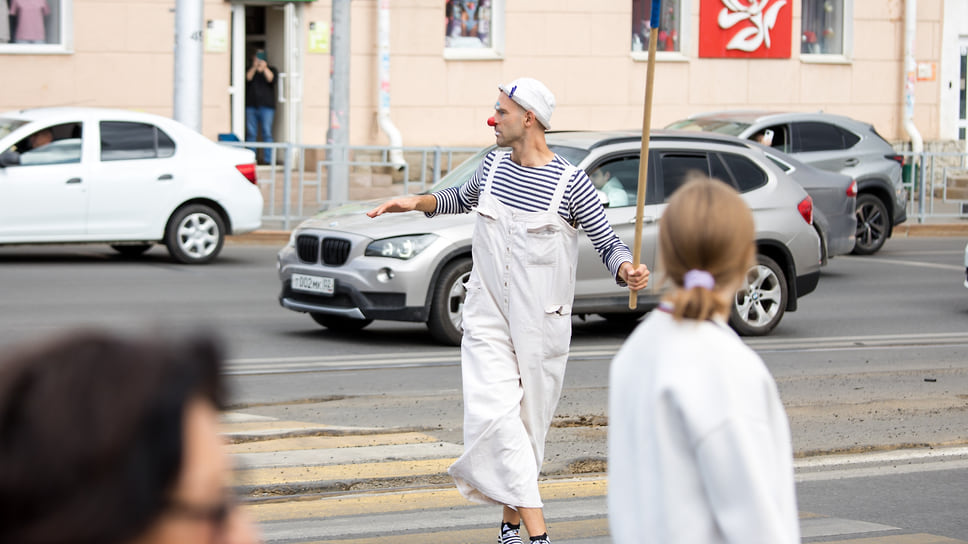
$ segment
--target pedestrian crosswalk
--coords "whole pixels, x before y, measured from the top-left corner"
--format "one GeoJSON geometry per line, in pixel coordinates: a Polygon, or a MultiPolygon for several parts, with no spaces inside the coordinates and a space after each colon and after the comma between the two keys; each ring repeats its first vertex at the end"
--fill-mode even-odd
{"type": "MultiPolygon", "coordinates": [[[[333,543],[345,544],[490,543],[496,539],[501,507],[476,505],[461,498],[445,472],[462,450],[461,444],[446,442],[420,431],[338,427],[234,412],[224,414],[222,428],[236,466],[236,483],[244,500],[244,507],[258,523],[268,544],[333,543]]],[[[550,532],[557,544],[609,544],[607,516],[607,481],[603,473],[543,478],[540,485],[550,532]]],[[[967,542],[861,520],[848,520],[802,512],[800,519],[803,542],[837,542],[845,544],[963,544],[967,542]]]]}

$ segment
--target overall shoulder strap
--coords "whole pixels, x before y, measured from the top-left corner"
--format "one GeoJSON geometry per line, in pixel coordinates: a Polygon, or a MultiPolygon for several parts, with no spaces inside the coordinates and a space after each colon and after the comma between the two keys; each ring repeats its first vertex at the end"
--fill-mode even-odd
{"type": "Polygon", "coordinates": [[[483,196],[485,192],[489,192],[492,183],[496,172],[499,166],[509,154],[507,151],[498,151],[494,153],[494,158],[483,183],[480,189],[479,201],[481,196],[483,196]]]}
{"type": "Polygon", "coordinates": [[[568,163],[559,179],[555,192],[551,200],[548,211],[557,213],[560,207],[564,194],[569,182],[575,175],[577,170],[576,166],[569,164],[568,163]]]}

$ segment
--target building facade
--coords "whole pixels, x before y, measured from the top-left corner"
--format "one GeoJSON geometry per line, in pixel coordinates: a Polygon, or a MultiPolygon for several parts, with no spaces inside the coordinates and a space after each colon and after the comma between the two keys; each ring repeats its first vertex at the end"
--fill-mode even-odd
{"type": "MultiPolygon", "coordinates": [[[[909,141],[903,122],[907,111],[927,145],[966,140],[965,82],[968,53],[968,0],[664,0],[658,30],[652,122],[654,129],[694,113],[717,109],[822,110],[868,121],[891,142],[909,141]],[[905,62],[905,29],[913,29],[911,62],[905,62]],[[906,2],[916,2],[916,20],[906,28],[906,2]]],[[[350,57],[348,122],[351,145],[385,145],[389,141],[378,120],[379,112],[388,114],[406,146],[478,146],[494,140],[486,120],[492,113],[498,84],[526,75],[543,80],[556,94],[558,105],[553,118],[553,129],[641,128],[649,41],[650,0],[351,0],[349,6],[350,57]]],[[[175,0],[0,0],[0,110],[59,105],[122,107],[170,116],[173,112],[175,0]]],[[[324,145],[330,125],[333,10],[332,0],[195,0],[202,3],[204,26],[192,35],[203,42],[201,132],[212,138],[231,132],[244,139],[245,72],[257,49],[264,49],[269,63],[277,69],[275,140],[324,145]]]]}

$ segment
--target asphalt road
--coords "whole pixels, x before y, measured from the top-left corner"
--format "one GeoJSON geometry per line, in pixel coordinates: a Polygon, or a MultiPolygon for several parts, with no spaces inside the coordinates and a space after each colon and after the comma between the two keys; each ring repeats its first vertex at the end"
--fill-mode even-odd
{"type": "MultiPolygon", "coordinates": [[[[305,412],[314,408],[307,400],[343,398],[326,404],[326,417],[348,424],[390,423],[457,430],[460,418],[458,349],[436,345],[422,324],[378,322],[355,334],[337,334],[317,326],[308,316],[281,309],[276,300],[275,245],[229,244],[215,265],[187,266],[172,263],[163,248],[154,248],[141,259],[124,259],[104,245],[0,247],[0,346],[78,326],[101,326],[129,330],[202,331],[222,337],[231,365],[237,405],[278,405],[299,402],[305,412]],[[403,411],[396,404],[424,398],[416,408],[403,411]],[[376,406],[360,411],[366,402],[376,406]]],[[[770,337],[747,339],[773,371],[793,422],[796,451],[804,452],[888,446],[892,444],[947,443],[968,439],[965,348],[968,343],[968,290],[962,286],[964,239],[946,238],[893,238],[876,256],[835,258],[824,270],[817,291],[801,299],[799,311],[787,314],[770,337]]],[[[584,323],[576,318],[572,354],[559,414],[561,418],[591,418],[604,416],[608,360],[629,332],[592,317],[584,323]]]]}
{"type": "MultiPolygon", "coordinates": [[[[919,533],[968,540],[963,484],[968,483],[968,360],[968,289],[964,289],[964,238],[896,238],[874,257],[837,257],[823,272],[818,290],[802,299],[799,311],[787,314],[771,337],[747,339],[775,375],[791,421],[798,466],[801,523],[809,542],[832,541],[849,534],[883,538],[910,537],[896,542],[927,542],[919,533]],[[909,452],[955,452],[943,458],[905,457],[909,452]]],[[[214,265],[197,267],[172,264],[163,249],[153,249],[143,259],[125,260],[105,246],[0,247],[0,347],[79,326],[101,326],[129,330],[175,330],[218,334],[226,345],[236,410],[257,416],[350,427],[411,428],[444,443],[460,443],[459,361],[457,348],[436,346],[421,324],[377,322],[355,335],[333,334],[304,316],[278,307],[273,245],[229,245],[214,265]]],[[[575,323],[572,355],[555,427],[549,435],[547,473],[563,475],[590,473],[603,469],[608,362],[628,333],[595,318],[575,323]]],[[[602,526],[601,496],[557,504],[554,522],[563,529],[575,523],[573,536],[556,542],[608,542],[607,538],[578,538],[582,530],[602,526]]],[[[265,525],[276,542],[300,541],[296,534],[319,535],[319,523],[283,520],[265,525]]],[[[380,518],[390,527],[411,528],[426,512],[412,516],[380,518]]],[[[348,533],[359,530],[359,519],[348,516],[345,521],[348,533]]]]}

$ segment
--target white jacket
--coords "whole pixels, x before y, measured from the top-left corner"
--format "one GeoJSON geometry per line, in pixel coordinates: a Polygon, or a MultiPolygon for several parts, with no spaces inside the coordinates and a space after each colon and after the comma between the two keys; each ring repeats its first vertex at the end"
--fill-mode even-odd
{"type": "Polygon", "coordinates": [[[609,516],[612,540],[623,543],[700,544],[785,544],[800,542],[789,425],[773,379],[762,361],[725,323],[688,320],[676,322],[668,312],[658,310],[651,312],[618,353],[611,365],[609,415],[609,516]]]}

